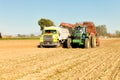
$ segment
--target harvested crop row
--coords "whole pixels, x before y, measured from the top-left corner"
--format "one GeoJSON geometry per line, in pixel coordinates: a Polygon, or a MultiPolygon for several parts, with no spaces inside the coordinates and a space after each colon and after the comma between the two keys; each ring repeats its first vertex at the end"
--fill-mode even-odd
{"type": "Polygon", "coordinates": [[[95,79],[100,80],[98,79],[105,80],[118,80],[120,79],[119,74],[120,76],[120,39],[105,39],[101,40],[101,46],[96,48],[85,49],[77,48],[70,49],[56,48],[37,48],[36,45],[40,42],[36,40],[6,40],[0,41],[0,80],[34,80],[32,79],[38,80],[42,80],[40,79],[47,80],[54,80],[58,79],[63,80],[80,80],[89,79],[93,80],[95,79]],[[9,42],[9,44],[6,43],[9,42]]]}

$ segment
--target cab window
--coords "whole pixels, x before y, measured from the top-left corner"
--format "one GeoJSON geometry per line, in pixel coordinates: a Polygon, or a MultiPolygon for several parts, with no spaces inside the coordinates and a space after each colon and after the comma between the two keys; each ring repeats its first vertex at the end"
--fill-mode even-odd
{"type": "Polygon", "coordinates": [[[55,30],[45,30],[45,33],[51,34],[50,33],[56,34],[58,32],[55,30]]]}

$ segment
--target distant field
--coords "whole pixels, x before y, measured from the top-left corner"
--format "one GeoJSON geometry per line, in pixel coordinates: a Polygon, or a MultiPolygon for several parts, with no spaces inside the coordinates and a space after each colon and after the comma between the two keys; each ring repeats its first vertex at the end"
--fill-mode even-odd
{"type": "Polygon", "coordinates": [[[40,38],[0,38],[0,40],[35,40],[40,38]]]}
{"type": "Polygon", "coordinates": [[[115,38],[117,39],[112,38],[114,39],[101,39],[101,43],[100,47],[92,48],[88,49],[76,48],[72,49],[56,48],[37,48],[37,46],[39,43],[39,39],[34,40],[30,39],[26,40],[22,39],[23,40],[0,40],[0,80],[120,80],[120,39],[115,38]]]}

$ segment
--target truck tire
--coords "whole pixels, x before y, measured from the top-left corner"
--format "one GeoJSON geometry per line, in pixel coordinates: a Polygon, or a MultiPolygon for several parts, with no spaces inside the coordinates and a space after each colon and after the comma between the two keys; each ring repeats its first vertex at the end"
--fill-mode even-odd
{"type": "Polygon", "coordinates": [[[71,38],[68,38],[67,41],[67,45],[66,43],[67,48],[71,48],[71,38]]]}
{"type": "Polygon", "coordinates": [[[85,40],[85,45],[84,43],[85,47],[86,48],[90,48],[90,41],[87,37],[85,40]]]}
{"type": "Polygon", "coordinates": [[[36,46],[39,48],[43,48],[43,46],[41,45],[36,46]]]}
{"type": "Polygon", "coordinates": [[[96,47],[96,37],[94,35],[91,40],[91,47],[94,48],[96,47]]]}

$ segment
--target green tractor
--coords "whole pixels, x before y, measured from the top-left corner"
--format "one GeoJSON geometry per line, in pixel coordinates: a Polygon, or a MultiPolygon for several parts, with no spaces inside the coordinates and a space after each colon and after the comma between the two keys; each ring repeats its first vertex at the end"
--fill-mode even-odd
{"type": "Polygon", "coordinates": [[[96,27],[94,26],[90,27],[92,26],[82,25],[78,25],[76,26],[75,27],[72,35],[71,42],[71,46],[75,48],[76,47],[81,47],[88,48],[93,47],[93,48],[97,46],[98,45],[99,45],[98,41],[99,43],[98,39],[99,41],[96,31],[96,27]]]}

